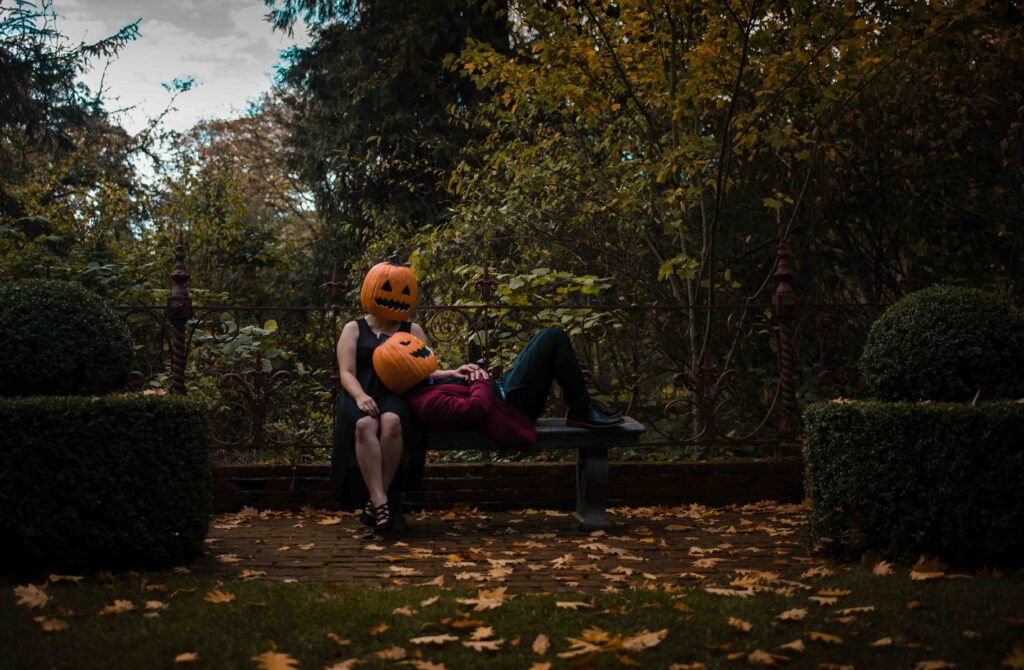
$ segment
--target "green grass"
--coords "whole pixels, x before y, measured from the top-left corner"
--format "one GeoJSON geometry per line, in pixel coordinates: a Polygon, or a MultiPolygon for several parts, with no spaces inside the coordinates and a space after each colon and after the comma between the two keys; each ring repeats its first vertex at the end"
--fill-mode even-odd
{"type": "MultiPolygon", "coordinates": [[[[680,591],[631,591],[612,594],[516,594],[499,608],[472,613],[472,605],[458,604],[456,598],[476,595],[475,591],[414,587],[386,590],[341,588],[329,585],[230,581],[218,587],[236,597],[224,605],[205,602],[203,596],[221,583],[211,578],[165,573],[118,576],[111,581],[88,579],[79,584],[62,582],[44,586],[50,600],[42,609],[18,605],[13,589],[24,582],[4,577],[0,608],[0,654],[5,668],[256,668],[250,657],[273,649],[297,659],[300,668],[321,668],[358,655],[358,668],[411,667],[376,658],[373,653],[394,646],[448,668],[527,668],[539,661],[551,661],[553,668],[569,667],[573,660],[556,657],[588,627],[598,627],[614,636],[669,629],[661,645],[625,655],[645,668],[665,668],[674,663],[702,662],[709,668],[750,668],[746,654],[757,649],[789,656],[788,668],[818,668],[823,662],[865,668],[914,668],[919,661],[943,660],[962,668],[999,668],[1018,640],[1024,642],[1024,578],[1018,576],[912,582],[905,573],[878,578],[862,568],[851,568],[836,575],[800,580],[815,590],[796,589],[791,597],[766,591],[747,598],[713,595],[698,587],[680,591]],[[443,620],[462,617],[463,612],[493,628],[495,637],[505,639],[501,652],[480,653],[451,641],[440,647],[409,644],[409,638],[447,633],[466,641],[474,627],[454,628],[443,620]],[[850,590],[833,605],[822,605],[808,599],[823,589],[850,590]],[[70,623],[67,630],[44,633],[34,616],[58,617],[70,623]],[[870,605],[876,608],[845,623],[837,621],[836,609],[870,605]],[[97,614],[116,599],[130,600],[137,609],[119,614],[97,614]],[[804,621],[777,622],[774,616],[797,607],[809,611],[804,621]],[[595,607],[576,610],[556,608],[556,600],[592,600],[595,607]],[[544,657],[530,649],[540,632],[550,637],[551,648],[544,657]],[[167,602],[157,618],[144,618],[146,600],[167,602]],[[802,638],[807,650],[802,654],[779,650],[778,645],[802,638]],[[810,640],[811,630],[842,637],[841,645],[810,640]],[[176,667],[174,657],[184,652],[198,652],[198,662],[176,667]],[[745,634],[727,624],[730,616],[751,623],[751,631],[745,634]],[[393,609],[405,606],[419,610],[412,616],[394,615],[393,609]],[[890,646],[872,648],[868,643],[887,637],[894,639],[890,646]],[[437,594],[440,602],[421,608],[420,602],[437,594]],[[341,647],[327,636],[331,633],[351,642],[341,647]],[[385,622],[390,629],[374,635],[370,629],[385,622]],[[730,661],[727,654],[742,652],[744,656],[730,661]],[[907,609],[909,601],[919,601],[920,607],[907,609]],[[683,602],[691,613],[675,608],[683,602]]],[[[622,668],[624,662],[613,653],[601,653],[571,667],[622,668]]]]}

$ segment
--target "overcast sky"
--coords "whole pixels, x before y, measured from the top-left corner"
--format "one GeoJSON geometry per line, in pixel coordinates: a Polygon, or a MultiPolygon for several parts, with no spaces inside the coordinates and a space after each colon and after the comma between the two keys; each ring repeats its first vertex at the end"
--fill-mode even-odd
{"type": "MultiPolygon", "coordinates": [[[[167,126],[184,130],[202,118],[231,116],[244,111],[248,100],[269,89],[280,51],[295,44],[306,45],[305,36],[300,24],[292,38],[273,31],[263,17],[268,10],[261,0],[54,0],[53,8],[59,16],[57,28],[73,42],[94,41],[112,34],[125,25],[139,18],[141,37],[126,46],[107,70],[105,84],[109,94],[108,109],[136,106],[136,110],[119,118],[128,131],[136,131],[145,125],[146,118],[156,115],[166,107],[171,96],[160,84],[176,79],[196,78],[194,89],[178,97],[174,107],[179,109],[167,118],[167,126]]],[[[97,68],[86,77],[86,81],[94,90],[99,81],[103,63],[97,63],[97,68]]]]}

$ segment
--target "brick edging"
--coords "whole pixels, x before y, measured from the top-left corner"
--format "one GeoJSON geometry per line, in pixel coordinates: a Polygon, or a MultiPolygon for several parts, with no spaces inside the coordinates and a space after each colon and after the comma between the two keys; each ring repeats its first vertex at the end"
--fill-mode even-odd
{"type": "MultiPolygon", "coordinates": [[[[714,462],[616,462],[609,465],[609,505],[674,505],[692,502],[722,504],[751,502],[759,500],[800,501],[803,497],[801,461],[747,460],[714,462]]],[[[412,508],[436,508],[461,503],[487,508],[538,507],[570,508],[575,500],[573,463],[470,463],[466,464],[431,464],[427,466],[422,491],[407,494],[405,501],[412,508]]],[[[330,488],[330,467],[326,465],[289,466],[281,465],[221,466],[215,468],[214,499],[217,512],[234,511],[245,505],[263,509],[297,509],[305,506],[336,507],[330,488]]]]}

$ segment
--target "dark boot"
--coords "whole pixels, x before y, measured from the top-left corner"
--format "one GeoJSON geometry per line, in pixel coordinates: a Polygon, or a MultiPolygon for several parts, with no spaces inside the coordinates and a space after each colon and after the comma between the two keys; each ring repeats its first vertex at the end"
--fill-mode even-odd
{"type": "Polygon", "coordinates": [[[576,409],[569,408],[566,418],[566,426],[581,427],[589,429],[604,429],[620,427],[624,421],[623,417],[608,416],[601,412],[588,401],[585,407],[576,409]]]}

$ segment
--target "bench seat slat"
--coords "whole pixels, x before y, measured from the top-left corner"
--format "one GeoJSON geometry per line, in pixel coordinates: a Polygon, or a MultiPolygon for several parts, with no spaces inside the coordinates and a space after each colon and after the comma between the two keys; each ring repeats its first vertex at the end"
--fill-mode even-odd
{"type": "MultiPolygon", "coordinates": [[[[536,422],[538,440],[535,449],[576,449],[588,447],[626,447],[638,445],[640,435],[646,430],[643,425],[628,416],[621,428],[594,430],[566,426],[563,418],[541,418],[536,422]]],[[[433,431],[428,433],[428,450],[441,451],[466,450],[480,450],[503,451],[494,442],[473,430],[460,430],[456,431],[433,431]]]]}

